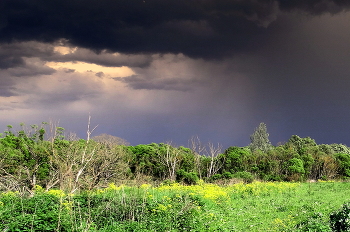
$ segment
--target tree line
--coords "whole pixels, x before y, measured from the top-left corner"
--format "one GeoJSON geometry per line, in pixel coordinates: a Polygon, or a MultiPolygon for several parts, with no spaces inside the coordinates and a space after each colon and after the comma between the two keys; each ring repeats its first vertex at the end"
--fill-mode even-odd
{"type": "Polygon", "coordinates": [[[284,144],[276,146],[271,145],[268,139],[268,135],[265,124],[261,123],[251,136],[251,144],[245,147],[232,146],[224,150],[220,144],[202,143],[198,137],[193,137],[189,142],[188,147],[174,146],[171,142],[165,143],[155,143],[130,146],[125,140],[109,135],[104,134],[89,138],[92,131],[88,130],[88,139],[79,139],[73,134],[65,134],[64,128],[50,124],[44,123],[40,126],[32,125],[28,130],[23,123],[19,131],[14,131],[11,125],[0,137],[0,191],[16,191],[32,193],[38,184],[46,189],[57,188],[72,193],[78,190],[89,189],[106,186],[112,182],[118,183],[129,180],[154,181],[158,182],[171,181],[177,181],[186,184],[194,184],[200,179],[210,182],[219,181],[229,181],[235,178],[250,182],[256,179],[267,181],[295,181],[339,179],[346,179],[350,177],[350,148],[342,144],[318,144],[309,137],[304,138],[294,135],[284,144]]]}

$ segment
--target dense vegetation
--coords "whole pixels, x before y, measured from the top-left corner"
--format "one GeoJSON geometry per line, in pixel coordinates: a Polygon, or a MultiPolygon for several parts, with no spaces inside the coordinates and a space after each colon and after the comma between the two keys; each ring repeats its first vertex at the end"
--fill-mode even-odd
{"type": "Polygon", "coordinates": [[[60,190],[50,190],[46,192],[38,186],[34,190],[35,194],[31,197],[23,197],[15,192],[0,193],[0,231],[6,231],[138,231],[228,231],[305,231],[312,232],[349,231],[350,227],[348,216],[350,210],[348,203],[341,207],[344,202],[349,201],[350,191],[349,182],[327,182],[307,183],[275,182],[255,182],[248,184],[239,183],[233,185],[221,186],[200,182],[196,185],[164,184],[156,187],[146,184],[137,187],[119,186],[112,184],[103,189],[84,191],[78,194],[67,194],[60,190]]]}
{"type": "Polygon", "coordinates": [[[198,137],[193,137],[189,143],[189,148],[174,146],[170,143],[166,143],[131,146],[123,139],[104,134],[89,138],[92,132],[88,126],[87,139],[79,139],[73,134],[65,134],[64,128],[44,123],[39,126],[33,125],[29,128],[22,124],[21,129],[16,131],[10,126],[0,137],[0,230],[9,231],[205,231],[350,231],[349,204],[349,182],[331,182],[335,180],[347,180],[350,176],[350,149],[344,144],[317,144],[311,137],[304,138],[294,135],[284,144],[274,146],[269,142],[266,125],[261,123],[251,136],[251,144],[246,147],[230,147],[222,151],[222,147],[211,143],[202,144],[198,137]]]}
{"type": "Polygon", "coordinates": [[[248,183],[255,179],[267,181],[292,181],[346,179],[350,177],[350,149],[344,144],[318,144],[312,139],[308,137],[304,138],[294,135],[283,145],[273,146],[269,143],[265,125],[261,123],[251,137],[252,143],[246,147],[230,147],[222,151],[220,145],[209,144],[203,145],[197,137],[192,138],[189,144],[190,148],[173,146],[169,143],[128,146],[126,141],[106,135],[89,138],[89,131],[87,140],[77,139],[73,136],[65,136],[63,128],[50,125],[44,124],[38,126],[34,125],[28,130],[23,124],[21,130],[15,132],[10,125],[0,138],[0,190],[8,190],[32,192],[37,184],[48,190],[54,188],[72,192],[106,186],[111,182],[120,183],[132,180],[151,181],[160,183],[166,180],[181,182],[185,184],[196,184],[201,178],[207,182],[229,182],[232,178],[241,179],[248,183]]]}

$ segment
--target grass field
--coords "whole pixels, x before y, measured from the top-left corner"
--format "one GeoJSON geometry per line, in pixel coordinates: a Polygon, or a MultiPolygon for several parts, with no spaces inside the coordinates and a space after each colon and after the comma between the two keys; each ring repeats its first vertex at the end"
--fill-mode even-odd
{"type": "Polygon", "coordinates": [[[109,188],[84,192],[74,195],[68,195],[59,190],[52,190],[46,193],[38,186],[35,195],[31,197],[25,197],[13,192],[0,193],[0,230],[5,231],[331,231],[328,223],[330,214],[341,207],[345,203],[350,201],[350,183],[346,182],[287,183],[283,182],[255,182],[248,184],[241,183],[224,186],[202,183],[197,185],[187,186],[176,184],[163,185],[156,187],[146,184],[137,187],[119,186],[110,183],[109,188]]]}

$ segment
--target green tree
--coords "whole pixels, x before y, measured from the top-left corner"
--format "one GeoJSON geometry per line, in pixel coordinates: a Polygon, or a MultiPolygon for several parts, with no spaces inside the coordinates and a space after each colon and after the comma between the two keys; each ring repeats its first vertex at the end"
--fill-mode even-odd
{"type": "Polygon", "coordinates": [[[292,135],[287,144],[288,144],[292,145],[297,152],[298,154],[302,155],[306,153],[310,148],[313,149],[318,146],[317,145],[315,141],[315,140],[309,137],[302,138],[296,135],[292,135]]]}
{"type": "Polygon", "coordinates": [[[250,136],[251,142],[251,143],[249,146],[252,151],[259,150],[266,152],[272,148],[272,146],[269,140],[269,135],[267,132],[267,128],[265,123],[260,123],[258,127],[255,129],[254,133],[250,136]]]}
{"type": "Polygon", "coordinates": [[[343,144],[332,144],[330,145],[329,145],[332,149],[334,152],[335,153],[341,153],[350,155],[350,148],[343,144]]]}
{"type": "MultiPolygon", "coordinates": [[[[0,176],[1,178],[0,189],[13,190],[13,187],[28,190],[30,193],[36,184],[43,185],[48,177],[49,173],[49,157],[47,151],[47,141],[42,141],[45,131],[44,129],[33,126],[31,128],[35,130],[32,134],[26,133],[23,129],[15,134],[9,130],[5,137],[0,138],[0,176]]],[[[7,126],[10,130],[13,127],[7,126]]]]}
{"type": "Polygon", "coordinates": [[[304,174],[305,172],[304,168],[304,164],[302,160],[297,158],[291,158],[287,163],[287,170],[289,174],[304,174]]]}
{"type": "Polygon", "coordinates": [[[248,148],[234,147],[229,147],[220,157],[222,160],[223,164],[223,168],[222,172],[229,172],[233,174],[234,173],[238,172],[247,171],[249,168],[249,166],[254,165],[251,161],[251,153],[249,149],[248,148]]]}
{"type": "Polygon", "coordinates": [[[131,161],[130,166],[131,171],[136,178],[143,176],[153,176],[159,178],[163,178],[164,176],[165,168],[161,163],[159,160],[159,155],[158,157],[157,152],[159,149],[159,145],[155,143],[154,143],[146,145],[142,144],[134,146],[129,146],[128,149],[131,153],[133,157],[131,161]]]}
{"type": "Polygon", "coordinates": [[[350,177],[350,155],[345,153],[337,153],[339,154],[335,154],[335,156],[338,162],[340,167],[339,168],[339,174],[346,177],[350,177]]]}

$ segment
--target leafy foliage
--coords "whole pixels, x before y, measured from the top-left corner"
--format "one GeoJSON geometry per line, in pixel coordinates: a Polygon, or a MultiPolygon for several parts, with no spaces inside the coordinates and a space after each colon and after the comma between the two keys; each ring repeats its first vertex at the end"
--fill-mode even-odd
{"type": "Polygon", "coordinates": [[[258,149],[264,152],[266,152],[271,149],[272,146],[269,140],[269,135],[267,132],[267,128],[265,123],[260,123],[258,127],[256,128],[254,132],[250,137],[251,141],[250,148],[253,152],[254,151],[258,149]]]}
{"type": "Polygon", "coordinates": [[[339,164],[339,174],[346,177],[350,177],[350,155],[345,153],[338,153],[340,154],[336,154],[335,157],[338,160],[339,164]]]}
{"type": "Polygon", "coordinates": [[[345,203],[340,210],[333,212],[330,216],[330,221],[331,227],[333,231],[350,231],[350,203],[345,203]]]}
{"type": "Polygon", "coordinates": [[[47,191],[54,187],[71,192],[105,186],[112,181],[141,180],[150,180],[160,182],[165,180],[176,181],[188,184],[195,184],[201,179],[212,182],[219,181],[229,181],[234,178],[250,182],[254,179],[260,179],[270,181],[294,181],[342,178],[345,179],[350,177],[350,149],[343,144],[319,145],[312,139],[308,137],[304,138],[294,135],[284,144],[274,147],[269,142],[265,124],[261,123],[252,136],[252,143],[247,147],[231,146],[221,153],[221,145],[215,146],[211,143],[207,146],[202,146],[198,138],[193,143],[192,149],[174,146],[170,143],[150,144],[142,144],[134,146],[119,145],[109,136],[104,136],[108,141],[97,140],[71,139],[66,139],[64,127],[52,127],[48,130],[46,123],[39,126],[32,125],[28,130],[22,123],[21,128],[17,133],[10,125],[0,139],[0,190],[9,190],[25,192],[32,195],[36,185],[43,186],[47,191]],[[53,133],[47,136],[46,131],[53,133]]]}

